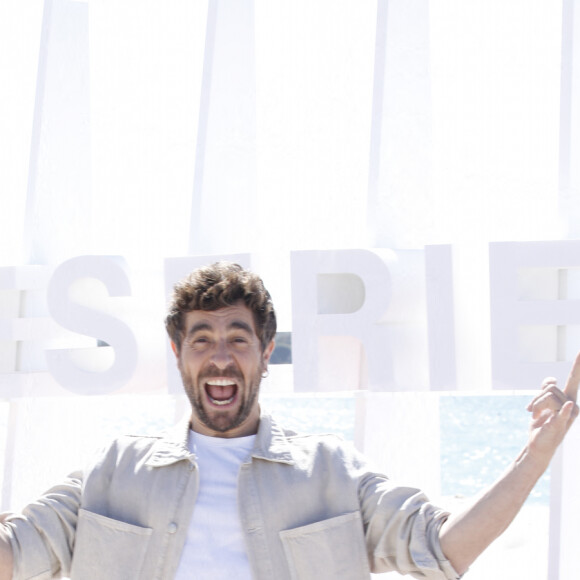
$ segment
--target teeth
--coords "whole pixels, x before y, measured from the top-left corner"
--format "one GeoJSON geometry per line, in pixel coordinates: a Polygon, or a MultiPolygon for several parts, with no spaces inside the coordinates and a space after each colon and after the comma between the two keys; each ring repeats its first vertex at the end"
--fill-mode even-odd
{"type": "Polygon", "coordinates": [[[230,379],[211,379],[207,381],[207,384],[211,385],[220,386],[224,386],[235,385],[236,383],[230,379]]]}
{"type": "Polygon", "coordinates": [[[233,401],[235,396],[232,396],[231,398],[224,400],[218,400],[211,398],[210,398],[213,404],[220,406],[226,405],[232,402],[233,401]]]}

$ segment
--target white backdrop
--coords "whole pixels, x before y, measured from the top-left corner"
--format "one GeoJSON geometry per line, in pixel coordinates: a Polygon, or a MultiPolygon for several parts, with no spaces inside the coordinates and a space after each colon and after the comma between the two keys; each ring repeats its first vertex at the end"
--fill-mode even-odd
{"type": "MultiPolygon", "coordinates": [[[[438,460],[437,417],[427,389],[489,394],[498,383],[492,355],[500,302],[508,291],[493,286],[494,265],[506,265],[505,250],[525,253],[530,246],[500,246],[505,242],[538,242],[554,254],[549,262],[513,263],[515,300],[545,302],[546,320],[537,321],[535,305],[515,330],[512,358],[527,365],[566,362],[580,346],[573,301],[580,298],[574,240],[580,233],[578,57],[578,13],[572,0],[376,1],[146,1],[0,0],[0,179],[3,207],[0,217],[0,367],[4,507],[18,507],[86,455],[86,450],[126,426],[172,423],[184,410],[183,401],[167,387],[166,344],[161,322],[172,258],[245,254],[273,292],[282,332],[319,332],[296,324],[309,302],[318,313],[338,302],[338,313],[348,300],[321,289],[330,270],[315,265],[313,295],[297,298],[305,272],[292,267],[304,251],[337,251],[332,261],[348,250],[390,251],[393,301],[383,323],[396,338],[394,394],[366,392],[365,355],[358,342],[325,339],[320,342],[320,363],[354,379],[339,390],[358,391],[357,444],[384,461],[381,441],[404,436],[427,467],[405,465],[404,458],[389,457],[393,470],[437,490],[438,460]],[[81,256],[123,256],[124,288],[112,299],[100,283],[79,275],[60,306],[78,302],[122,322],[134,337],[136,358],[129,376],[110,386],[113,396],[73,397],[48,370],[46,349],[75,347],[76,364],[102,377],[115,362],[114,349],[96,344],[104,336],[82,336],[56,323],[47,290],[62,265],[81,256]],[[409,404],[401,390],[420,400],[418,422],[387,426],[373,411],[409,404]],[[547,242],[571,242],[557,252],[547,242]]],[[[573,579],[572,523],[580,514],[574,501],[579,475],[569,458],[578,452],[577,428],[556,465],[551,519],[549,571],[536,565],[537,580],[573,579]]],[[[294,385],[293,376],[309,377],[307,364],[274,367],[267,387],[272,394],[333,389],[317,376],[294,385]]],[[[337,287],[348,288],[348,277],[341,276],[337,287]]]]}

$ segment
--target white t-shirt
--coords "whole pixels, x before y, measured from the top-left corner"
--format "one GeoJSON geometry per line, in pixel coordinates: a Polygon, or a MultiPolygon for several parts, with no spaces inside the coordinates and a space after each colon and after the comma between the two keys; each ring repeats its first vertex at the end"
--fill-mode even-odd
{"type": "Polygon", "coordinates": [[[190,431],[189,438],[189,449],[196,455],[199,472],[199,491],[176,576],[176,580],[218,580],[231,578],[237,580],[251,580],[251,573],[239,516],[237,487],[240,466],[249,457],[256,435],[239,438],[209,437],[190,431]]]}

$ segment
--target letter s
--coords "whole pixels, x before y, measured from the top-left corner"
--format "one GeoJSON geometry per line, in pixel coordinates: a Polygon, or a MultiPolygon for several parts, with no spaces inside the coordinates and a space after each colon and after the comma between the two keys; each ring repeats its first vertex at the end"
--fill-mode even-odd
{"type": "Polygon", "coordinates": [[[110,296],[129,296],[131,292],[126,264],[123,258],[114,256],[79,256],[62,263],[54,272],[47,289],[48,310],[56,322],[68,330],[100,339],[114,349],[114,362],[106,371],[96,372],[78,367],[71,359],[71,352],[79,349],[55,349],[46,351],[48,369],[58,383],[67,389],[79,394],[105,394],[115,391],[127,383],[133,374],[137,365],[138,352],[136,340],[132,331],[125,323],[111,315],[79,304],[70,297],[70,289],[74,282],[83,278],[92,278],[101,281],[105,286],[110,296]]]}

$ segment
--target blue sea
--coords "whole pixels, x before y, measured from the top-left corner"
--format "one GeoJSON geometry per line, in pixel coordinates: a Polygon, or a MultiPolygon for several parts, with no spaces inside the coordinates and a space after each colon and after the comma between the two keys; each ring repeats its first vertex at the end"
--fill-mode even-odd
{"type": "MultiPolygon", "coordinates": [[[[41,453],[31,463],[48,479],[40,490],[29,489],[21,483],[11,491],[18,500],[27,501],[51,482],[52,473],[58,468],[65,473],[86,461],[87,449],[97,448],[114,437],[124,433],[156,433],[178,420],[175,397],[138,397],[128,396],[58,399],[32,399],[27,401],[20,415],[26,426],[17,448],[25,454],[35,454],[47,433],[57,440],[56,448],[62,449],[56,457],[41,453]],[[64,442],[65,433],[77,432],[78,438],[64,442]]],[[[525,410],[529,395],[499,395],[443,394],[438,398],[440,426],[441,495],[449,497],[472,497],[494,481],[517,456],[527,439],[529,415],[525,410]]],[[[335,394],[262,395],[263,404],[289,427],[303,433],[337,433],[347,440],[355,441],[356,398],[354,394],[335,394]]],[[[537,485],[527,502],[549,506],[550,476],[548,471],[537,485]]],[[[8,427],[8,403],[0,405],[0,434],[6,434],[8,427]]],[[[184,396],[182,413],[188,413],[188,405],[184,396]]]]}
{"type": "MultiPolygon", "coordinates": [[[[440,429],[441,494],[445,496],[472,497],[494,482],[517,456],[526,443],[529,423],[529,417],[526,407],[530,399],[529,395],[446,395],[439,397],[440,429]]],[[[323,432],[337,433],[353,442],[355,430],[355,401],[353,397],[340,396],[308,397],[289,397],[265,397],[268,409],[284,418],[284,423],[297,431],[310,433],[323,432]]],[[[538,483],[529,498],[527,503],[549,505],[550,475],[548,470],[538,483]]]]}
{"type": "MultiPolygon", "coordinates": [[[[441,472],[442,476],[441,487],[443,495],[457,495],[472,496],[497,479],[507,467],[517,456],[526,443],[530,417],[525,409],[530,400],[530,396],[514,395],[488,396],[446,396],[440,398],[441,472]]],[[[550,474],[549,469],[540,480],[530,495],[527,503],[549,505],[550,489],[550,474]]]]}

